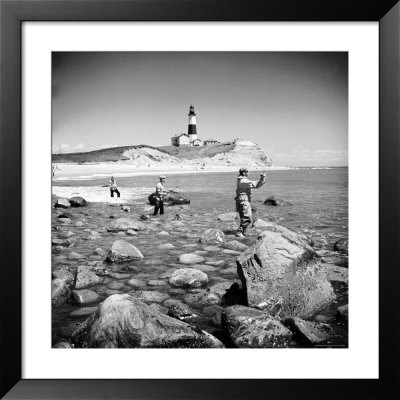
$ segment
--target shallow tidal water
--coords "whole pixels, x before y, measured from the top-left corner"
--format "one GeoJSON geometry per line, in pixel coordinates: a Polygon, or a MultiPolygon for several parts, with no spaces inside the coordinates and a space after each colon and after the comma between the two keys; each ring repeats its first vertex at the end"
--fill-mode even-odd
{"type": "MultiPolygon", "coordinates": [[[[74,243],[71,247],[59,248],[53,252],[52,269],[65,264],[73,270],[80,266],[104,261],[106,255],[97,255],[95,250],[101,248],[107,254],[115,240],[121,239],[131,243],[144,254],[144,260],[117,265],[117,275],[113,277],[103,277],[101,283],[88,288],[100,295],[98,302],[82,306],[70,302],[53,309],[52,319],[53,345],[62,339],[68,339],[76,325],[84,321],[93,310],[86,307],[95,307],[108,296],[115,293],[128,293],[135,290],[154,291],[165,295],[158,295],[149,303],[164,313],[168,310],[162,303],[168,298],[181,300],[191,290],[173,288],[168,282],[169,275],[175,270],[184,266],[178,262],[179,255],[195,252],[205,258],[205,262],[192,266],[208,274],[209,281],[207,288],[221,282],[239,282],[236,270],[236,254],[231,254],[222,246],[205,245],[199,242],[199,237],[207,228],[214,227],[223,230],[228,241],[237,239],[234,235],[238,222],[230,223],[218,221],[217,216],[222,213],[234,211],[236,173],[200,173],[167,176],[166,189],[172,189],[176,187],[191,199],[191,205],[165,207],[165,216],[152,217],[143,223],[149,228],[134,235],[107,232],[106,227],[114,218],[129,217],[138,220],[141,214],[152,214],[153,208],[147,203],[147,197],[153,190],[158,180],[156,176],[116,177],[122,198],[110,201],[108,188],[102,186],[109,183],[103,179],[57,181],[53,187],[53,193],[60,197],[70,197],[75,194],[92,200],[87,207],[67,209],[73,216],[70,222],[65,224],[56,217],[65,210],[52,209],[52,223],[55,236],[63,232],[72,232],[68,239],[74,243]],[[96,239],[87,239],[92,231],[98,232],[101,236],[96,239]],[[131,212],[121,211],[121,203],[130,206],[131,212]],[[127,283],[133,278],[139,281],[135,287],[127,283]],[[173,248],[165,249],[158,246],[171,243],[173,248]],[[179,222],[174,219],[177,213],[180,217],[179,222]]],[[[253,191],[252,205],[257,209],[253,217],[269,220],[296,232],[305,234],[314,241],[316,250],[333,251],[333,245],[337,240],[348,236],[348,168],[334,168],[330,169],[304,169],[267,172],[267,183],[261,188],[253,191]],[[276,207],[263,205],[263,200],[272,195],[292,203],[290,207],[276,207]]],[[[334,283],[338,301],[318,314],[329,318],[334,334],[327,346],[347,347],[347,328],[335,322],[337,307],[348,302],[348,285],[334,283]]],[[[202,328],[221,338],[220,326],[215,318],[209,317],[200,322],[202,328]]],[[[328,252],[330,257],[335,257],[338,265],[347,266],[347,258],[337,253],[328,252]]],[[[256,239],[258,232],[253,228],[242,242],[249,245],[256,239]]],[[[202,314],[207,305],[189,305],[202,314]]],[[[258,180],[259,173],[250,173],[250,179],[258,180]]],[[[294,341],[293,347],[299,347],[294,341]]]]}

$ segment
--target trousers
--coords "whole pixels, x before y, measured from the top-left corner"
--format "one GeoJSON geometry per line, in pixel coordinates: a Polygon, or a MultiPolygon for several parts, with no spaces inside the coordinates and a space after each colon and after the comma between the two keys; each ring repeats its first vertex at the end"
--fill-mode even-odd
{"type": "Polygon", "coordinates": [[[252,214],[251,203],[249,200],[241,199],[236,199],[236,209],[239,214],[240,218],[240,225],[238,229],[238,232],[245,233],[245,231],[252,221],[252,214]]]}
{"type": "Polygon", "coordinates": [[[110,193],[111,197],[114,197],[114,192],[116,193],[118,197],[120,197],[120,193],[118,189],[116,188],[110,188],[110,193]]]}
{"type": "Polygon", "coordinates": [[[156,198],[155,201],[155,206],[153,215],[157,215],[158,211],[160,211],[160,215],[163,215],[164,213],[164,204],[162,199],[158,198],[156,198]]]}

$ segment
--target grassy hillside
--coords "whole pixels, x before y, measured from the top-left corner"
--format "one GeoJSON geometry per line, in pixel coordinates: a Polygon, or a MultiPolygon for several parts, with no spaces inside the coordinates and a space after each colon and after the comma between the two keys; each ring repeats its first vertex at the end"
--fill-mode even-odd
{"type": "Polygon", "coordinates": [[[124,152],[131,149],[148,148],[158,150],[164,153],[168,153],[161,149],[146,145],[135,145],[133,146],[127,146],[115,147],[87,152],[74,153],[56,154],[52,154],[52,161],[59,163],[74,163],[97,162],[114,162],[124,160],[129,160],[129,158],[122,155],[124,152]]]}

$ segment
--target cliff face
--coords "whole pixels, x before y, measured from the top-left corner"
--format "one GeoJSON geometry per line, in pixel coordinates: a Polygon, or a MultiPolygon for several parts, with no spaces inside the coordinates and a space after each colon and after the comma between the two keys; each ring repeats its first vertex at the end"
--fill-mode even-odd
{"type": "Polygon", "coordinates": [[[220,167],[231,166],[245,166],[249,168],[260,168],[267,167],[272,165],[272,161],[259,146],[252,142],[240,139],[236,139],[232,141],[221,143],[205,147],[173,147],[169,146],[157,148],[145,145],[135,146],[127,146],[107,149],[84,153],[77,153],[53,155],[53,162],[60,163],[79,163],[102,162],[116,162],[135,165],[139,167],[152,167],[172,165],[176,166],[183,165],[191,165],[195,167],[209,167],[216,166],[220,167]]]}

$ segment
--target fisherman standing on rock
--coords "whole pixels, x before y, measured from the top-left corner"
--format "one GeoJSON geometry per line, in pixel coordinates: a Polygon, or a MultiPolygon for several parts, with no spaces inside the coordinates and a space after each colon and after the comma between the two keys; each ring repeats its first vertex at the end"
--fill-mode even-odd
{"type": "Polygon", "coordinates": [[[261,176],[258,182],[248,180],[248,173],[249,173],[247,168],[241,168],[239,171],[239,175],[237,179],[237,187],[235,201],[236,199],[236,208],[239,214],[240,218],[240,226],[237,231],[236,236],[240,237],[244,237],[247,227],[251,224],[252,220],[251,197],[251,189],[256,189],[261,187],[265,183],[266,175],[264,172],[261,176]]]}

